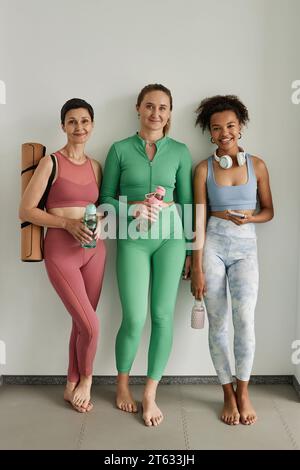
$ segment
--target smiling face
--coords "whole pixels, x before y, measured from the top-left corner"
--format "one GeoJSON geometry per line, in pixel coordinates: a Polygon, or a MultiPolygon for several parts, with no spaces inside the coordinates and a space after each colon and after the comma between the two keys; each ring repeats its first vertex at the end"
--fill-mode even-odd
{"type": "Polygon", "coordinates": [[[237,117],[234,111],[227,110],[229,111],[224,111],[215,113],[211,116],[210,125],[210,130],[213,141],[218,147],[220,153],[226,154],[230,153],[230,151],[234,152],[238,151],[238,142],[239,134],[241,130],[241,126],[237,117]]]}
{"type": "Polygon", "coordinates": [[[161,131],[163,134],[163,130],[167,123],[170,117],[171,113],[170,104],[170,100],[167,94],[162,91],[152,91],[146,94],[145,95],[140,105],[136,107],[137,110],[140,116],[141,130],[156,132],[161,131]]]}
{"type": "Polygon", "coordinates": [[[89,138],[93,129],[94,124],[90,115],[87,109],[83,108],[69,110],[66,114],[64,124],[62,124],[62,128],[67,135],[69,142],[75,144],[84,144],[89,138]]]}

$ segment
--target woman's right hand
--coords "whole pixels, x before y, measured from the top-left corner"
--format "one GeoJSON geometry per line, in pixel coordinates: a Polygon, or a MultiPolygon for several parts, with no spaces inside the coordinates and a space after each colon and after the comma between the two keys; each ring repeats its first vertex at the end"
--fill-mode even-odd
{"type": "Polygon", "coordinates": [[[151,204],[145,201],[134,205],[133,216],[135,218],[145,219],[154,222],[158,219],[158,215],[161,209],[159,205],[151,204]]]}
{"type": "Polygon", "coordinates": [[[199,300],[203,299],[201,298],[206,295],[206,284],[205,275],[203,271],[197,269],[197,270],[193,269],[192,271],[191,282],[191,291],[195,299],[199,300]]]}
{"type": "Polygon", "coordinates": [[[86,242],[89,243],[93,238],[93,232],[88,229],[83,222],[82,219],[74,219],[66,218],[65,228],[77,241],[81,243],[81,244],[86,242]]]}

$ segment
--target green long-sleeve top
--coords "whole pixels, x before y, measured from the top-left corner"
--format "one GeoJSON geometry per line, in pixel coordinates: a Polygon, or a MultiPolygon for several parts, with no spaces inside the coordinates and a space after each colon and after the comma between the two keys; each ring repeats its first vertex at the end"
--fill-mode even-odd
{"type": "MultiPolygon", "coordinates": [[[[164,187],[166,191],[164,202],[174,201],[180,204],[182,211],[182,220],[190,224],[184,217],[185,204],[192,205],[192,161],[190,153],[186,145],[166,136],[156,142],[156,154],[151,162],[148,157],[145,150],[146,142],[137,134],[114,143],[109,150],[105,165],[101,189],[101,204],[112,204],[118,216],[121,205],[126,205],[126,214],[129,207],[123,202],[119,201],[119,196],[127,196],[127,201],[143,201],[146,193],[153,192],[158,185],[164,187]],[[176,189],[176,197],[173,196],[176,189]]],[[[184,227],[187,234],[191,227],[184,227]]]]}

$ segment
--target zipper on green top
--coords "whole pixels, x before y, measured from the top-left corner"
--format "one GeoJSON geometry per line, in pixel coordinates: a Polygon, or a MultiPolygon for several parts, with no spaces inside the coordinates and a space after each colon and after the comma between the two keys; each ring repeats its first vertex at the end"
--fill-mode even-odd
{"type": "Polygon", "coordinates": [[[153,191],[152,190],[151,187],[152,189],[152,164],[153,162],[149,160],[150,174],[150,183],[149,192],[153,191]]]}

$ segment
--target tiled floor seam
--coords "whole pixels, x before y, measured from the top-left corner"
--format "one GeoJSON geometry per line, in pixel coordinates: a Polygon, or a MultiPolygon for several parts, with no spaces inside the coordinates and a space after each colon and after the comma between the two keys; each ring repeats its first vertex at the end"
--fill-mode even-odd
{"type": "Polygon", "coordinates": [[[87,418],[86,413],[84,413],[82,418],[83,418],[79,435],[76,447],[76,450],[81,450],[82,444],[84,439],[85,429],[86,431],[87,418]]]}
{"type": "Polygon", "coordinates": [[[180,386],[179,384],[179,394],[180,406],[180,410],[182,422],[183,431],[185,444],[185,448],[186,450],[190,450],[190,445],[189,440],[188,429],[186,412],[185,411],[183,402],[183,398],[180,386]]]}
{"type": "Polygon", "coordinates": [[[300,450],[300,449],[296,440],[293,434],[280,409],[275,400],[272,400],[273,402],[274,407],[279,416],[280,420],[287,435],[295,451],[296,450],[300,450]]]}

